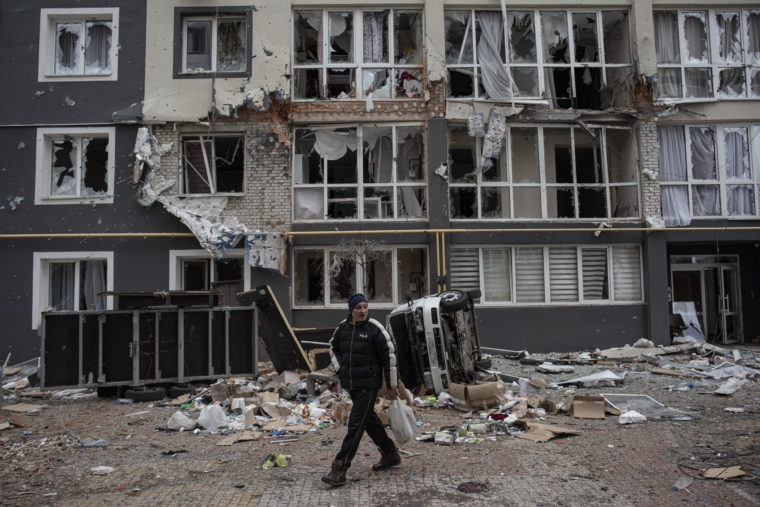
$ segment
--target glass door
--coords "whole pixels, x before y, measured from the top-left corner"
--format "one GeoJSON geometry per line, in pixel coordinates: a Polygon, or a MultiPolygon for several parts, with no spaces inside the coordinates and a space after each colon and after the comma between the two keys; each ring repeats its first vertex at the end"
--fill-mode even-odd
{"type": "Polygon", "coordinates": [[[693,328],[699,331],[699,334],[706,329],[706,318],[703,301],[704,297],[704,287],[703,270],[699,268],[693,269],[683,269],[674,267],[672,271],[672,292],[673,312],[681,314],[684,319],[685,324],[690,327],[689,332],[693,328]]]}
{"type": "Polygon", "coordinates": [[[722,323],[723,332],[723,343],[731,343],[743,341],[743,334],[741,316],[740,293],[738,268],[731,266],[720,266],[721,295],[719,305],[722,323]]]}

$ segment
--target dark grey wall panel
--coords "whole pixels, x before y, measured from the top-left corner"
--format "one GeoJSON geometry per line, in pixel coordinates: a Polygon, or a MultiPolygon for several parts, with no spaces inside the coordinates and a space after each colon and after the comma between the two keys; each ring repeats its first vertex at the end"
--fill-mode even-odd
{"type": "Polygon", "coordinates": [[[3,42],[0,46],[0,61],[5,69],[13,69],[12,78],[0,79],[0,95],[2,99],[2,124],[84,123],[110,123],[112,113],[142,101],[144,97],[146,4],[145,0],[3,0],[0,4],[0,30],[3,42]],[[45,8],[96,8],[119,7],[119,34],[118,81],[108,81],[38,82],[40,9],[45,8]],[[72,107],[66,104],[66,97],[75,103],[72,107]]]}
{"type": "Polygon", "coordinates": [[[670,344],[669,310],[667,290],[668,286],[668,260],[664,235],[655,233],[647,235],[643,250],[644,262],[644,279],[645,299],[648,304],[648,339],[652,340],[656,345],[666,345],[670,344]]]}
{"type": "Polygon", "coordinates": [[[530,352],[568,352],[633,344],[637,339],[647,336],[646,315],[646,305],[612,305],[608,306],[571,306],[507,308],[476,308],[479,334],[481,339],[481,346],[517,350],[526,349],[530,352]]]}

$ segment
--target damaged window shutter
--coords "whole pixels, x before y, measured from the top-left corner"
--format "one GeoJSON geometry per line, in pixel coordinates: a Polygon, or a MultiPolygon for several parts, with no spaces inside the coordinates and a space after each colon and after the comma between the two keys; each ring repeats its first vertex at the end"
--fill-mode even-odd
{"type": "Polygon", "coordinates": [[[211,143],[206,142],[204,147],[198,142],[189,142],[185,144],[185,182],[186,192],[192,194],[199,194],[212,193],[211,183],[208,179],[207,167],[211,170],[213,170],[211,157],[212,153],[212,148],[211,143]],[[205,160],[204,157],[204,149],[205,147],[205,160]]]}
{"type": "Polygon", "coordinates": [[[577,250],[574,246],[567,248],[549,248],[550,301],[555,302],[575,302],[579,300],[578,279],[577,250]]]}
{"type": "Polygon", "coordinates": [[[543,247],[519,247],[515,249],[515,269],[516,303],[545,303],[544,268],[543,247]]]}
{"type": "Polygon", "coordinates": [[[452,249],[450,262],[451,270],[450,277],[451,287],[462,290],[471,290],[480,288],[479,277],[479,260],[478,249],[474,248],[468,248],[466,249],[452,249]]]}
{"type": "Polygon", "coordinates": [[[639,301],[643,300],[643,294],[641,278],[641,271],[640,250],[638,246],[613,246],[612,251],[614,286],[614,295],[615,301],[639,301]]]}
{"type": "Polygon", "coordinates": [[[607,259],[607,249],[582,249],[582,261],[583,299],[587,301],[592,300],[605,300],[609,299],[607,259]]]}

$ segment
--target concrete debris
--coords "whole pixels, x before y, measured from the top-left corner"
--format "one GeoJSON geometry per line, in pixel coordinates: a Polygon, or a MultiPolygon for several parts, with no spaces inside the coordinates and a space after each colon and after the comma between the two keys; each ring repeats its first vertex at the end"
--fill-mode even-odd
{"type": "Polygon", "coordinates": [[[253,233],[249,232],[246,235],[245,247],[246,257],[251,267],[273,270],[285,275],[287,263],[287,251],[288,237],[281,233],[263,233],[258,231],[253,233]]]}
{"type": "Polygon", "coordinates": [[[645,220],[649,228],[662,229],[666,227],[664,220],[660,217],[652,216],[646,216],[645,220]]]}
{"type": "Polygon", "coordinates": [[[575,371],[575,369],[573,366],[569,366],[557,365],[546,362],[537,366],[536,370],[543,373],[571,373],[575,371]]]}
{"type": "Polygon", "coordinates": [[[647,418],[643,415],[633,410],[620,414],[618,422],[622,425],[638,423],[643,423],[647,421],[647,418]]]}
{"type": "Polygon", "coordinates": [[[653,342],[649,340],[644,338],[641,338],[635,342],[633,346],[633,347],[642,348],[649,348],[654,347],[654,343],[653,342]]]}
{"type": "Polygon", "coordinates": [[[476,112],[468,118],[468,135],[471,137],[481,138],[485,136],[484,115],[481,113],[476,112]]]}
{"type": "Polygon", "coordinates": [[[608,370],[607,370],[593,374],[573,379],[557,382],[558,386],[571,385],[585,385],[586,383],[604,381],[622,382],[624,379],[621,377],[608,370]]]}
{"type": "Polygon", "coordinates": [[[444,162],[439,165],[439,167],[435,170],[435,174],[443,178],[444,180],[448,181],[448,167],[446,162],[444,162]]]}
{"type": "Polygon", "coordinates": [[[731,395],[735,393],[745,385],[747,384],[748,380],[743,378],[732,377],[725,382],[720,385],[718,389],[714,391],[715,394],[722,395],[731,395]]]}
{"type": "Polygon", "coordinates": [[[728,407],[724,409],[725,412],[734,413],[743,413],[745,412],[745,408],[728,407]]]}

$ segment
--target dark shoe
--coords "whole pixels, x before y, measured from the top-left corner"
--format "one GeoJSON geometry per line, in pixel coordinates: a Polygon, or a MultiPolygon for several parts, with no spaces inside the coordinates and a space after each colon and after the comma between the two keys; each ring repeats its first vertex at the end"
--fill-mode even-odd
{"type": "Polygon", "coordinates": [[[379,471],[383,470],[399,465],[401,462],[401,458],[398,449],[390,453],[386,453],[380,450],[381,454],[381,460],[377,463],[372,466],[372,471],[379,471]]]}
{"type": "Polygon", "coordinates": [[[341,462],[337,461],[333,461],[331,471],[326,476],[322,477],[322,481],[333,486],[342,486],[346,484],[347,467],[346,469],[341,462]]]}

